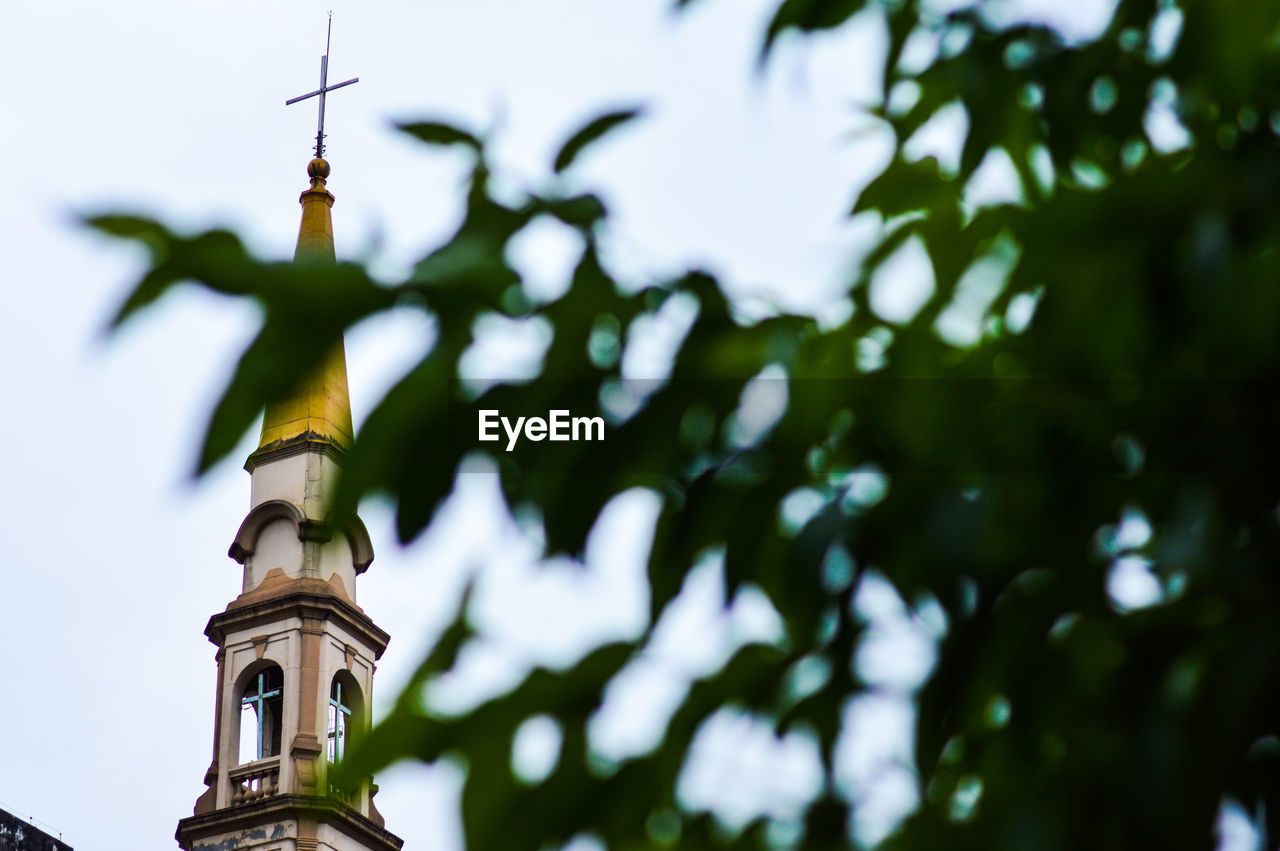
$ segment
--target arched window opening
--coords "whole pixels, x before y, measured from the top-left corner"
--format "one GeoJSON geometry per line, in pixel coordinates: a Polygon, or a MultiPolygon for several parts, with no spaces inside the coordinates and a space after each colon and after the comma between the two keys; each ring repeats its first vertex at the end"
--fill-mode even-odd
{"type": "Polygon", "coordinates": [[[240,715],[239,763],[243,763],[278,755],[281,749],[283,675],[280,667],[272,666],[260,671],[249,679],[241,698],[240,715]]]}
{"type": "Polygon", "coordinates": [[[345,687],[340,677],[335,677],[332,683],[328,709],[328,760],[332,763],[338,763],[343,759],[353,726],[354,718],[353,713],[355,705],[353,701],[354,696],[350,687],[345,687]]]}

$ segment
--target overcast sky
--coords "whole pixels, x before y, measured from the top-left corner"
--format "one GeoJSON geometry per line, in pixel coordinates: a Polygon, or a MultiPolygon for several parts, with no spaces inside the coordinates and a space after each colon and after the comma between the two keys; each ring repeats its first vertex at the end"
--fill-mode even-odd
{"type": "MultiPolygon", "coordinates": [[[[328,9],[335,11],[329,80],[361,79],[328,99],[327,124],[336,248],[340,259],[368,258],[388,280],[448,234],[459,218],[464,155],[428,149],[390,130],[390,121],[440,117],[492,135],[498,167],[517,187],[546,185],[552,155],[567,134],[603,110],[645,103],[649,115],[588,154],[576,179],[613,205],[609,258],[625,277],[642,282],[697,264],[719,274],[735,298],[819,312],[833,309],[869,227],[846,220],[855,190],[886,162],[891,146],[855,109],[875,100],[883,41],[873,16],[811,41],[785,39],[763,74],[755,63],[771,0],[703,0],[676,17],[671,0],[312,3],[289,0],[98,3],[46,0],[8,8],[0,30],[3,310],[0,507],[4,536],[0,655],[8,679],[0,709],[0,807],[38,820],[79,849],[172,848],[176,820],[190,814],[211,756],[215,662],[202,627],[240,591],[241,571],[225,552],[248,507],[248,476],[238,467],[256,437],[198,485],[189,480],[201,427],[252,327],[253,309],[192,290],[172,296],[108,343],[101,330],[142,266],[139,254],[78,228],[76,215],[117,209],[156,215],[183,229],[230,225],[264,258],[291,256],[315,127],[314,101],[284,108],[284,100],[316,88],[328,9]]],[[[532,663],[565,664],[593,640],[636,633],[644,621],[645,523],[657,508],[650,494],[630,493],[607,512],[589,546],[586,570],[530,567],[536,548],[518,534],[485,477],[472,477],[416,546],[397,548],[385,509],[366,507],[377,560],[360,581],[359,603],[393,638],[375,679],[374,714],[382,712],[452,610],[465,575],[482,572],[475,610],[490,637],[443,696],[461,707],[501,690],[532,663]]],[[[679,697],[682,678],[713,668],[734,642],[775,629],[767,604],[745,600],[728,618],[715,613],[716,573],[698,571],[658,653],[618,689],[616,708],[601,718],[600,745],[618,755],[645,749],[659,728],[642,722],[679,697]]],[[[704,743],[708,752],[747,760],[756,772],[706,759],[689,772],[686,800],[742,819],[764,808],[783,818],[817,787],[811,748],[726,721],[704,743]],[[749,777],[729,801],[714,798],[722,777],[749,777]]],[[[882,777],[866,799],[890,815],[915,795],[909,775],[876,769],[909,758],[909,721],[902,696],[928,667],[928,617],[911,622],[891,592],[862,600],[898,643],[870,649],[889,696],[861,703],[854,719],[894,733],[845,760],[847,775],[882,777]]],[[[380,773],[378,807],[408,848],[458,848],[457,772],[406,765],[380,773]]],[[[409,315],[359,327],[347,340],[355,421],[423,345],[422,321],[409,315]]],[[[561,233],[544,227],[515,247],[513,259],[528,277],[554,289],[571,258],[561,233]]],[[[537,735],[523,758],[538,761],[537,735]]]]}
{"type": "MultiPolygon", "coordinates": [[[[75,214],[111,210],[148,212],[186,229],[228,224],[265,258],[292,253],[315,125],[314,101],[285,108],[283,100],[316,88],[329,4],[295,2],[139,2],[112,4],[51,0],[8,8],[0,35],[0,91],[6,196],[0,206],[5,316],[0,348],[5,374],[0,441],[9,451],[0,497],[6,544],[0,638],[8,684],[1,708],[0,806],[42,821],[78,848],[167,848],[178,819],[190,814],[210,758],[216,666],[202,627],[240,591],[240,570],[225,551],[248,506],[248,477],[237,465],[251,445],[197,486],[188,481],[200,427],[252,325],[252,309],[195,291],[175,295],[108,344],[100,332],[141,266],[138,254],[78,229],[75,214]]],[[[887,143],[848,142],[858,124],[849,106],[874,97],[878,39],[874,26],[782,50],[763,76],[754,65],[768,0],[703,0],[689,15],[674,16],[669,1],[602,3],[591,0],[359,3],[336,1],[329,79],[361,78],[327,102],[336,249],[342,258],[372,256],[388,278],[450,232],[458,219],[463,156],[428,150],[388,129],[392,119],[447,118],[493,134],[499,164],[518,187],[545,184],[552,155],[567,133],[603,110],[643,102],[650,115],[584,159],[579,181],[604,193],[616,213],[611,250],[615,263],[637,281],[699,263],[724,276],[736,293],[816,308],[840,289],[857,235],[844,218],[855,185],[885,160],[887,143]]],[[[378,558],[358,589],[361,605],[393,638],[375,680],[375,713],[387,705],[455,603],[461,575],[483,564],[486,576],[476,608],[495,638],[468,663],[480,673],[455,688],[460,704],[497,689],[531,661],[567,661],[591,639],[635,632],[642,619],[643,518],[654,506],[642,493],[621,507],[588,572],[575,581],[528,569],[528,549],[502,516],[491,488],[478,478],[426,539],[405,552],[395,547],[385,511],[366,511],[378,558]]],[[[457,848],[456,773],[410,766],[383,772],[377,801],[392,830],[412,848],[457,848]]],[[[410,316],[357,330],[347,343],[356,421],[421,343],[421,326],[410,316]]],[[[729,629],[711,614],[715,576],[706,576],[703,609],[685,616],[707,649],[672,664],[694,672],[714,663],[733,630],[769,629],[766,610],[729,629]]],[[[530,276],[554,283],[568,256],[551,229],[519,246],[516,259],[530,276]]],[[[645,730],[614,720],[616,749],[643,747],[645,730]]],[[[651,698],[675,694],[659,671],[632,689],[651,698]]],[[[802,753],[793,789],[810,784],[802,753]]]]}

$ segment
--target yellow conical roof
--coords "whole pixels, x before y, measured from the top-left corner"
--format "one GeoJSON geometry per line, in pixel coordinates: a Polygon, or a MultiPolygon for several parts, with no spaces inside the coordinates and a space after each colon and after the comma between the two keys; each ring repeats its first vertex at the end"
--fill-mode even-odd
{"type": "MultiPolygon", "coordinates": [[[[258,453],[302,442],[318,442],[344,449],[352,444],[353,430],[343,344],[339,342],[319,371],[311,376],[289,396],[266,407],[258,453]]],[[[325,179],[330,175],[330,166],[324,159],[316,158],[309,163],[310,188],[299,195],[302,213],[294,261],[335,262],[331,209],[335,197],[325,189],[325,179]]]]}

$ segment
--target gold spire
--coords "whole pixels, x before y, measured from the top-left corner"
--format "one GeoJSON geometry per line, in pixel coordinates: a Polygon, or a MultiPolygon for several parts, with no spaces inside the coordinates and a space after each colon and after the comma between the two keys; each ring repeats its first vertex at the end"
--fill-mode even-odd
{"type": "MultiPolygon", "coordinates": [[[[344,350],[340,341],[319,371],[310,377],[288,397],[267,406],[258,450],[250,460],[250,465],[260,453],[306,442],[315,442],[345,449],[351,445],[353,433],[344,350]]],[[[325,179],[330,175],[330,166],[324,159],[316,158],[309,163],[307,171],[311,181],[310,188],[299,195],[302,212],[300,228],[295,254],[295,261],[334,263],[335,259],[331,213],[334,196],[325,189],[325,179]]]]}

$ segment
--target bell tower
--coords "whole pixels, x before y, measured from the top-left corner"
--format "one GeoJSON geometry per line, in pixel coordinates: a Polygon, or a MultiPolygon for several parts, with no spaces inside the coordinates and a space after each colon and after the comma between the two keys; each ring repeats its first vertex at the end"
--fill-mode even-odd
{"type": "MultiPolygon", "coordinates": [[[[197,799],[193,815],[179,821],[176,837],[184,851],[258,849],[270,851],[399,851],[403,841],[387,831],[372,799],[377,788],[369,779],[345,789],[334,785],[332,768],[343,759],[347,745],[368,730],[373,673],[389,639],[356,603],[356,581],[374,559],[368,533],[358,518],[339,528],[325,519],[325,502],[353,435],[344,352],[340,344],[318,371],[288,397],[266,408],[260,445],[244,465],[251,476],[250,509],[236,534],[228,555],[243,566],[243,592],[209,621],[204,633],[216,647],[217,677],[212,761],[205,775],[206,791],[197,799]]],[[[325,189],[331,166],[318,156],[308,164],[310,187],[301,194],[302,218],[294,261],[331,262],[335,259],[330,209],[335,198],[325,189]]]]}

